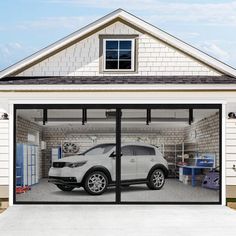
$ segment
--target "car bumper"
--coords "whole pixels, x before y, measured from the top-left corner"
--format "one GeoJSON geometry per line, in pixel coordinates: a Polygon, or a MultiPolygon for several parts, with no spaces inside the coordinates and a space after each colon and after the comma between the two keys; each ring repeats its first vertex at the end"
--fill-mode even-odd
{"type": "Polygon", "coordinates": [[[75,177],[63,177],[53,176],[49,176],[48,178],[48,182],[58,185],[72,186],[77,187],[81,187],[81,183],[78,183],[75,177]]]}
{"type": "Polygon", "coordinates": [[[70,167],[57,168],[51,167],[49,171],[49,175],[50,179],[56,179],[52,177],[56,177],[57,180],[60,180],[66,182],[71,182],[72,179],[74,181],[72,182],[81,183],[84,175],[84,170],[83,172],[82,168],[68,168],[70,167]]]}

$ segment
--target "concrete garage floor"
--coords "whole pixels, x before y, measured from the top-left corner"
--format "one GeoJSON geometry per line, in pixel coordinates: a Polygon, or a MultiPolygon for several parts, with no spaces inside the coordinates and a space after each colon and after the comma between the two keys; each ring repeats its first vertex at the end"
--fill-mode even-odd
{"type": "MultiPolygon", "coordinates": [[[[165,185],[161,190],[157,191],[150,190],[144,185],[134,185],[127,188],[122,188],[121,197],[121,201],[158,201],[162,202],[166,201],[181,202],[197,201],[208,202],[218,202],[219,196],[219,192],[214,190],[206,189],[199,186],[193,188],[192,186],[184,184],[175,179],[167,179],[165,185]]],[[[72,202],[80,201],[85,202],[85,201],[90,202],[115,201],[115,188],[110,189],[102,195],[97,196],[93,196],[89,195],[85,192],[83,188],[75,189],[71,192],[64,192],[60,190],[53,184],[47,182],[47,179],[42,179],[39,184],[32,187],[31,191],[23,194],[17,194],[16,199],[18,201],[56,201],[61,202],[65,201],[72,202]]]]}
{"type": "Polygon", "coordinates": [[[0,234],[4,236],[37,236],[41,235],[48,236],[54,235],[61,236],[74,236],[72,235],[86,236],[90,235],[97,236],[140,236],[155,236],[159,235],[166,236],[198,236],[202,235],[213,236],[235,236],[236,211],[226,207],[220,206],[195,206],[143,205],[131,205],[127,206],[121,205],[89,205],[85,206],[81,205],[27,205],[21,206],[19,205],[8,208],[4,213],[0,214],[0,234]]]}

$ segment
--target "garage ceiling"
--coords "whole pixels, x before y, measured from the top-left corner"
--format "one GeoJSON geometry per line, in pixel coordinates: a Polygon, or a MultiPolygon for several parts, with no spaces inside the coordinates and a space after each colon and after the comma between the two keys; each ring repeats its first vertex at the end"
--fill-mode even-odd
{"type": "MultiPolygon", "coordinates": [[[[179,128],[188,126],[188,119],[189,113],[188,109],[168,110],[152,109],[151,113],[152,121],[149,126],[150,127],[160,128],[173,127],[179,128]]],[[[82,111],[70,109],[66,110],[58,110],[48,110],[48,118],[49,122],[45,125],[48,127],[53,127],[57,126],[64,127],[78,127],[81,123],[82,111]]],[[[87,115],[88,123],[83,127],[90,128],[100,125],[98,127],[113,127],[115,124],[115,119],[106,119],[106,109],[89,109],[87,111],[87,115]]],[[[122,116],[123,120],[122,127],[147,127],[146,122],[146,110],[132,110],[122,110],[122,116]]],[[[17,109],[17,115],[25,119],[38,124],[42,125],[43,109],[17,109]]],[[[193,111],[194,123],[200,120],[215,114],[218,110],[216,109],[195,109],[193,111]]]]}

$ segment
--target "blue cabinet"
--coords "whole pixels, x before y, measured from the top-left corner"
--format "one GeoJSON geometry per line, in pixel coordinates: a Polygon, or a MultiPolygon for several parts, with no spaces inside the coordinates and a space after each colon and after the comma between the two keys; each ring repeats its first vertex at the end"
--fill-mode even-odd
{"type": "Polygon", "coordinates": [[[19,186],[30,186],[34,184],[38,183],[38,173],[37,169],[38,153],[38,147],[35,145],[18,143],[17,145],[16,156],[16,185],[19,186]]]}

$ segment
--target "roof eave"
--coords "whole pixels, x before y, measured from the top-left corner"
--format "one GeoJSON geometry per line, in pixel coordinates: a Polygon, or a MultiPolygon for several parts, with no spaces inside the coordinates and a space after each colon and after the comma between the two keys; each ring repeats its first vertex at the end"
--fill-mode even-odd
{"type": "Polygon", "coordinates": [[[52,85],[0,85],[0,92],[8,92],[12,91],[23,92],[29,92],[33,91],[38,92],[49,92],[53,91],[58,92],[71,92],[80,91],[82,92],[87,91],[92,92],[107,91],[111,92],[115,91],[124,92],[131,91],[135,92],[140,91],[140,92],[151,91],[168,91],[179,92],[184,91],[188,92],[199,91],[236,91],[236,84],[147,84],[149,85],[137,84],[133,85],[127,84],[119,84],[107,85],[95,84],[89,85],[91,84],[81,85],[63,85],[61,84],[57,85],[52,85]]]}

